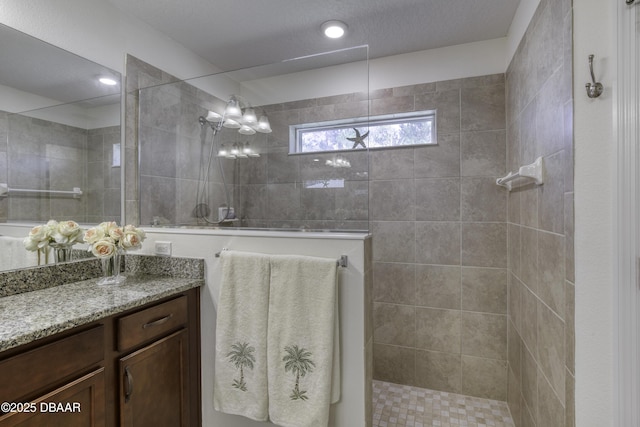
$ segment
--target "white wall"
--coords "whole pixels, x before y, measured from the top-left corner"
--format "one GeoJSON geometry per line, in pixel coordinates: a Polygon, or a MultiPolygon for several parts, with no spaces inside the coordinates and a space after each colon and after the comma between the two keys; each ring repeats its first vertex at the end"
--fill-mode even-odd
{"type": "Polygon", "coordinates": [[[616,84],[615,29],[615,2],[603,2],[599,0],[574,1],[574,121],[575,167],[575,202],[576,350],[576,425],[580,427],[605,427],[614,425],[614,294],[614,227],[616,143],[613,116],[615,109],[614,89],[616,84]],[[592,52],[595,56],[594,68],[598,79],[605,85],[604,93],[599,99],[588,99],[583,85],[590,80],[587,58],[592,52]]]}
{"type": "Polygon", "coordinates": [[[520,0],[520,3],[510,26],[507,36],[506,56],[505,69],[509,65],[517,49],[522,38],[525,33],[532,18],[541,0],[520,0]]]}

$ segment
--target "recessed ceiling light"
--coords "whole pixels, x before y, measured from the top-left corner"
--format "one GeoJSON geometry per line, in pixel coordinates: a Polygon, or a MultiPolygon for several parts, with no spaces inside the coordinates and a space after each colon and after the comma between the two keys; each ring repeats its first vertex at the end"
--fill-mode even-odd
{"type": "Polygon", "coordinates": [[[347,27],[346,23],[336,20],[332,20],[326,22],[322,24],[321,29],[323,33],[326,37],[335,39],[340,38],[345,34],[347,27]]]}
{"type": "Polygon", "coordinates": [[[99,77],[99,82],[105,85],[114,86],[112,85],[117,85],[117,81],[111,78],[107,77],[101,77],[100,79],[99,77]]]}

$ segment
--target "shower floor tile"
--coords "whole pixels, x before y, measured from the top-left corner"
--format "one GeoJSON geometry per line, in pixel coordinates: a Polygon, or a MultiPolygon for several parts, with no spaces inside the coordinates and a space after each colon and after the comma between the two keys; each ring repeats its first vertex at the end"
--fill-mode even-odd
{"type": "Polygon", "coordinates": [[[410,386],[400,385],[373,380],[373,427],[380,427],[487,427],[514,427],[506,402],[485,399],[456,394],[425,389],[410,386]]]}

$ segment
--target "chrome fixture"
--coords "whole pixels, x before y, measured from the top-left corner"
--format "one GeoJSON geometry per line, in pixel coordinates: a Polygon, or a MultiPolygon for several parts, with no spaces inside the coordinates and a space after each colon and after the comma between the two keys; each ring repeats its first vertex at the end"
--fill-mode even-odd
{"type": "Polygon", "coordinates": [[[234,129],[238,129],[239,134],[248,135],[252,135],[257,132],[264,133],[271,133],[272,131],[268,118],[264,112],[258,117],[253,107],[247,102],[235,95],[231,95],[226,104],[224,111],[221,113],[214,111],[209,111],[206,117],[200,117],[199,120],[202,126],[206,122],[210,123],[216,133],[223,127],[234,129]],[[241,106],[244,102],[244,108],[241,106]]]}
{"type": "Polygon", "coordinates": [[[596,82],[593,69],[593,63],[594,55],[590,54],[588,57],[590,71],[592,82],[586,83],[585,88],[586,86],[587,96],[590,98],[596,98],[600,96],[603,92],[603,86],[600,82],[596,82]]]}

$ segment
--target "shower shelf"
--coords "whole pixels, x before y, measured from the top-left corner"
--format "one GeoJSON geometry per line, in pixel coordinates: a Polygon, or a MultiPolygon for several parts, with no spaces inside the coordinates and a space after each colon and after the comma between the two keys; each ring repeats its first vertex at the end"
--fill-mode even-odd
{"type": "Polygon", "coordinates": [[[532,179],[536,185],[541,185],[544,183],[543,178],[543,157],[538,157],[535,162],[528,165],[521,166],[517,172],[509,172],[509,174],[496,180],[496,184],[500,186],[506,187],[508,191],[511,191],[513,186],[513,181],[517,179],[526,179],[528,184],[532,179]]]}

